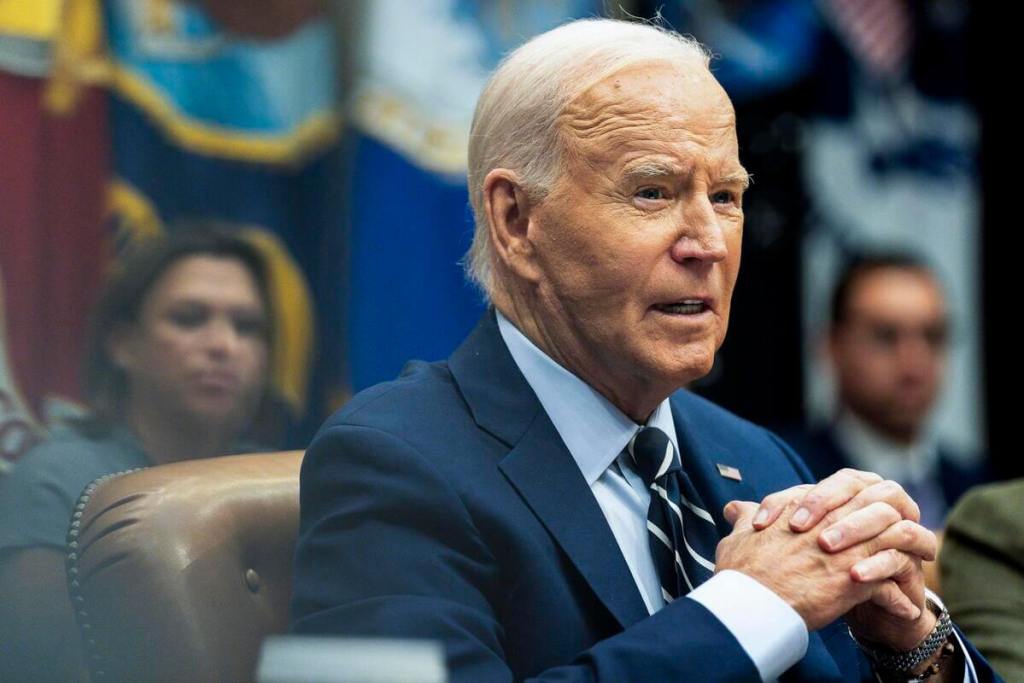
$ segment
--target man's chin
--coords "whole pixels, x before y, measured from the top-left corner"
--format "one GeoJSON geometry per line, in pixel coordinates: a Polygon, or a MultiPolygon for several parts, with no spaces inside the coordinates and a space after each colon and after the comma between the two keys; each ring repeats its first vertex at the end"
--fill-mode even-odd
{"type": "Polygon", "coordinates": [[[716,347],[710,343],[701,345],[693,345],[687,350],[691,351],[678,358],[672,372],[672,376],[679,387],[684,387],[707,376],[712,371],[716,356],[716,347]]]}
{"type": "Polygon", "coordinates": [[[668,365],[663,365],[652,374],[658,380],[651,380],[664,387],[664,392],[667,396],[679,389],[686,387],[708,375],[712,370],[714,363],[714,354],[709,357],[703,358],[686,357],[685,361],[678,362],[668,365]]]}
{"type": "Polygon", "coordinates": [[[916,412],[902,413],[894,410],[876,417],[872,422],[875,428],[894,440],[902,442],[908,442],[916,438],[924,421],[922,416],[916,412]]]}

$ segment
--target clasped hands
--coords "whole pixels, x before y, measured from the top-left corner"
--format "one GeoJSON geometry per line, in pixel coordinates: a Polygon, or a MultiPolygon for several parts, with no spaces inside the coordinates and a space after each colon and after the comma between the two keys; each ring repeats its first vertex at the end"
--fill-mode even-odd
{"type": "Polygon", "coordinates": [[[733,500],[724,509],[726,518],[734,530],[717,545],[716,570],[732,569],[745,573],[775,592],[801,615],[811,632],[843,615],[856,636],[898,650],[912,649],[933,630],[936,618],[925,606],[924,577],[921,562],[934,560],[938,547],[935,535],[919,524],[919,507],[898,484],[868,472],[844,469],[814,485],[799,485],[768,496],[760,504],[733,500]]]}

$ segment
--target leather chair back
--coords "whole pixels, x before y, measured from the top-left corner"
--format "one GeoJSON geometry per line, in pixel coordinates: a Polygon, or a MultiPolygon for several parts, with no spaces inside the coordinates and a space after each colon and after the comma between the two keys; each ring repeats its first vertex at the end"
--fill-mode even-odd
{"type": "Polygon", "coordinates": [[[268,635],[287,631],[294,550],[299,520],[299,470],[303,453],[295,451],[178,462],[103,478],[89,486],[78,503],[68,538],[68,568],[69,590],[84,643],[92,681],[253,681],[261,641],[268,635]]]}

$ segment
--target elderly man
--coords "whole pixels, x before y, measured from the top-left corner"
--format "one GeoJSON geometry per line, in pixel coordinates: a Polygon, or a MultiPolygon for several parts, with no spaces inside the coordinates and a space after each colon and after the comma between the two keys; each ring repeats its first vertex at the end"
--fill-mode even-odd
{"type": "Polygon", "coordinates": [[[921,523],[931,529],[942,527],[947,511],[965,491],[989,478],[984,467],[966,465],[948,448],[938,443],[928,431],[927,420],[941,389],[947,357],[948,324],[945,297],[935,275],[919,258],[896,252],[862,253],[850,259],[840,274],[833,296],[827,342],[828,357],[835,372],[838,409],[832,424],[791,438],[789,443],[804,457],[815,477],[825,477],[846,466],[872,471],[902,484],[921,509],[921,523]]]}
{"type": "Polygon", "coordinates": [[[746,172],[739,163],[733,110],[699,45],[651,26],[591,19],[565,25],[525,43],[502,63],[480,97],[471,134],[469,183],[477,228],[469,267],[494,306],[447,363],[412,363],[398,380],[364,391],[323,427],[308,451],[302,470],[302,515],[293,609],[295,632],[428,638],[444,642],[452,681],[629,681],[869,681],[872,665],[895,681],[935,669],[938,680],[965,680],[965,652],[985,681],[992,675],[970,647],[953,637],[941,607],[926,603],[919,562],[934,555],[934,537],[917,523],[917,506],[897,487],[867,473],[845,471],[813,488],[804,464],[775,436],[679,389],[709,371],[726,331],[731,295],[739,264],[746,172]]]}

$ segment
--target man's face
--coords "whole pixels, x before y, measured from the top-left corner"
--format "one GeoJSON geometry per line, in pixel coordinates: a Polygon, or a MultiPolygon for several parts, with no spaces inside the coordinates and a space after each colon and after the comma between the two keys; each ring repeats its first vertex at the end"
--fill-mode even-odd
{"type": "Polygon", "coordinates": [[[831,351],[843,404],[880,431],[897,440],[908,441],[916,436],[937,396],[945,367],[947,332],[947,318],[942,294],[935,280],[923,271],[903,268],[883,268],[865,272],[855,280],[848,296],[845,321],[832,332],[831,351]]]}
{"type": "Polygon", "coordinates": [[[236,259],[197,255],[181,259],[166,270],[152,287],[143,303],[138,321],[112,338],[112,357],[127,372],[129,409],[156,411],[168,417],[184,418],[186,424],[222,433],[240,430],[251,417],[262,394],[267,372],[267,316],[255,281],[246,267],[236,259]]]}
{"type": "Polygon", "coordinates": [[[742,199],[748,176],[739,161],[733,108],[724,91],[705,69],[661,65],[632,68],[607,78],[572,101],[560,120],[568,146],[564,172],[548,196],[538,205],[531,220],[539,278],[532,310],[549,353],[636,419],[642,419],[672,391],[707,373],[726,334],[731,296],[739,268],[743,220],[742,199]]]}

